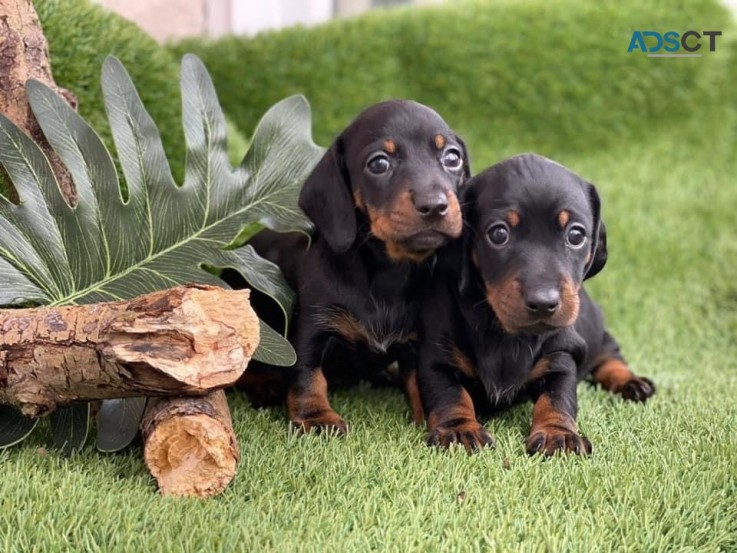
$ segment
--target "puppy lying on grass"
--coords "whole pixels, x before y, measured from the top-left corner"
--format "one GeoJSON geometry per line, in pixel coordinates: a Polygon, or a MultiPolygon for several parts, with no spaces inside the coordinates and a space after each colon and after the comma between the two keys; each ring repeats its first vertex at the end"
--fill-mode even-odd
{"type": "Polygon", "coordinates": [[[590,454],[592,443],[577,431],[577,384],[584,376],[628,400],[644,401],[656,391],[652,381],[633,374],[620,352],[618,344],[605,330],[601,310],[587,295],[581,283],[599,272],[607,261],[605,228],[600,216],[600,201],[595,187],[559,164],[538,155],[524,154],[502,161],[468,181],[463,188],[464,238],[446,248],[423,308],[424,335],[419,354],[419,385],[429,428],[428,444],[446,447],[459,442],[469,451],[494,444],[494,439],[477,419],[477,411],[488,411],[527,397],[534,402],[532,428],[525,445],[529,454],[553,455],[556,451],[590,454]]]}

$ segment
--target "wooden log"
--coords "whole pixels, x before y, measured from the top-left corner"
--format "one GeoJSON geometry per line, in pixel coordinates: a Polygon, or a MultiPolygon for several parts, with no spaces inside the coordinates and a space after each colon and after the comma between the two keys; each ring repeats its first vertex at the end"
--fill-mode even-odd
{"type": "Polygon", "coordinates": [[[239,454],[225,393],[220,389],[202,397],[162,398],[150,400],[141,425],[144,448],[144,459],[147,467],[156,480],[162,495],[201,497],[205,498],[218,494],[226,488],[235,475],[239,454]]]}
{"type": "Polygon", "coordinates": [[[77,106],[76,96],[70,91],[60,87],[55,82],[51,71],[47,42],[31,0],[1,0],[0,5],[0,111],[31,137],[41,148],[49,160],[63,195],[73,206],[76,202],[76,192],[69,172],[47,141],[31,110],[25,91],[26,80],[33,79],[42,82],[57,92],[76,110],[77,106]]]}
{"type": "Polygon", "coordinates": [[[152,293],[127,301],[53,308],[12,309],[0,310],[0,403],[11,404],[30,416],[46,415],[58,406],[83,401],[136,396],[199,395],[234,383],[242,374],[259,342],[259,321],[249,302],[249,290],[232,291],[211,286],[189,285],[152,293]]]}

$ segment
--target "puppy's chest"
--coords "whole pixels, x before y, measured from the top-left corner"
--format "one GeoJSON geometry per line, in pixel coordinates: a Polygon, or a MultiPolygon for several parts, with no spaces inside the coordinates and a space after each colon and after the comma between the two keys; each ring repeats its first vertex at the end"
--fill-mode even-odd
{"type": "Polygon", "coordinates": [[[472,345],[467,357],[475,371],[474,377],[481,381],[492,404],[504,403],[512,400],[525,385],[535,379],[536,362],[540,353],[540,346],[533,340],[529,341],[525,340],[489,339],[472,345]]]}
{"type": "Polygon", "coordinates": [[[316,316],[316,322],[321,328],[338,334],[349,343],[364,344],[376,352],[386,353],[392,345],[406,343],[417,339],[417,335],[415,330],[417,313],[413,306],[400,302],[392,304],[374,301],[369,298],[364,307],[359,310],[351,310],[341,307],[328,307],[316,316]]]}

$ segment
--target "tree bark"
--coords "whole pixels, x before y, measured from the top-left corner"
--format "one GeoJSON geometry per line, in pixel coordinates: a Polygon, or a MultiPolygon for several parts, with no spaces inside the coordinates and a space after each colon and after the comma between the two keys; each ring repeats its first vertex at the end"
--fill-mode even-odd
{"type": "Polygon", "coordinates": [[[48,143],[30,108],[25,91],[25,85],[28,79],[34,79],[42,82],[56,91],[76,110],[77,100],[73,93],[58,86],[53,78],[49,61],[48,46],[37,15],[30,0],[0,0],[0,111],[20,128],[24,130],[43,150],[50,162],[64,196],[73,206],[76,201],[76,194],[70,174],[48,143]]]}
{"type": "Polygon", "coordinates": [[[163,398],[150,400],[141,427],[144,445],[144,459],[147,467],[156,480],[163,495],[190,496],[205,498],[218,494],[226,488],[235,475],[239,454],[226,397],[221,389],[199,398],[163,398]]]}
{"type": "Polygon", "coordinates": [[[231,384],[241,376],[259,342],[259,321],[249,302],[249,290],[232,291],[210,286],[190,285],[149,294],[127,301],[55,308],[12,309],[0,310],[0,402],[16,406],[26,415],[37,416],[49,413],[59,406],[81,401],[147,395],[200,395],[231,384]]]}

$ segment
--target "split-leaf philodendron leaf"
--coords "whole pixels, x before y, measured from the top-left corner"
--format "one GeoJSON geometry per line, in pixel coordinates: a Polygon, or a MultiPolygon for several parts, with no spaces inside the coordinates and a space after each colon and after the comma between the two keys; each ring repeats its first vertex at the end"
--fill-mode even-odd
{"type": "MultiPolygon", "coordinates": [[[[244,228],[264,225],[279,231],[309,231],[309,222],[297,207],[298,188],[324,151],[312,142],[309,104],[300,96],[290,97],[273,106],[260,121],[242,163],[234,168],[228,161],[225,120],[208,73],[199,59],[189,54],[182,60],[181,81],[184,132],[187,146],[186,172],[182,186],[175,185],[158,131],[123,66],[114,58],[108,58],[103,65],[102,82],[105,104],[127,190],[125,198],[111,156],[94,130],[47,86],[32,80],[26,85],[29,101],[43,132],[72,175],[79,200],[71,207],[62,195],[49,163],[39,146],[0,114],[0,161],[10,177],[21,201],[16,205],[0,195],[0,305],[45,305],[56,306],[123,300],[181,284],[195,282],[227,286],[203,266],[234,267],[254,287],[274,298],[288,315],[295,297],[276,266],[258,256],[250,246],[225,250],[244,228]]],[[[262,323],[262,341],[254,358],[271,364],[290,365],[295,361],[294,351],[282,336],[262,323]]],[[[114,416],[105,416],[98,430],[108,451],[130,442],[130,421],[117,425],[114,416]]],[[[60,413],[54,431],[65,444],[79,444],[79,418],[60,413]],[[73,421],[74,439],[63,436],[64,421],[73,421]]],[[[0,428],[6,427],[6,446],[28,432],[28,423],[16,433],[9,431],[10,418],[4,408],[0,412],[0,428]]],[[[118,404],[109,413],[143,411],[118,404]]]]}

